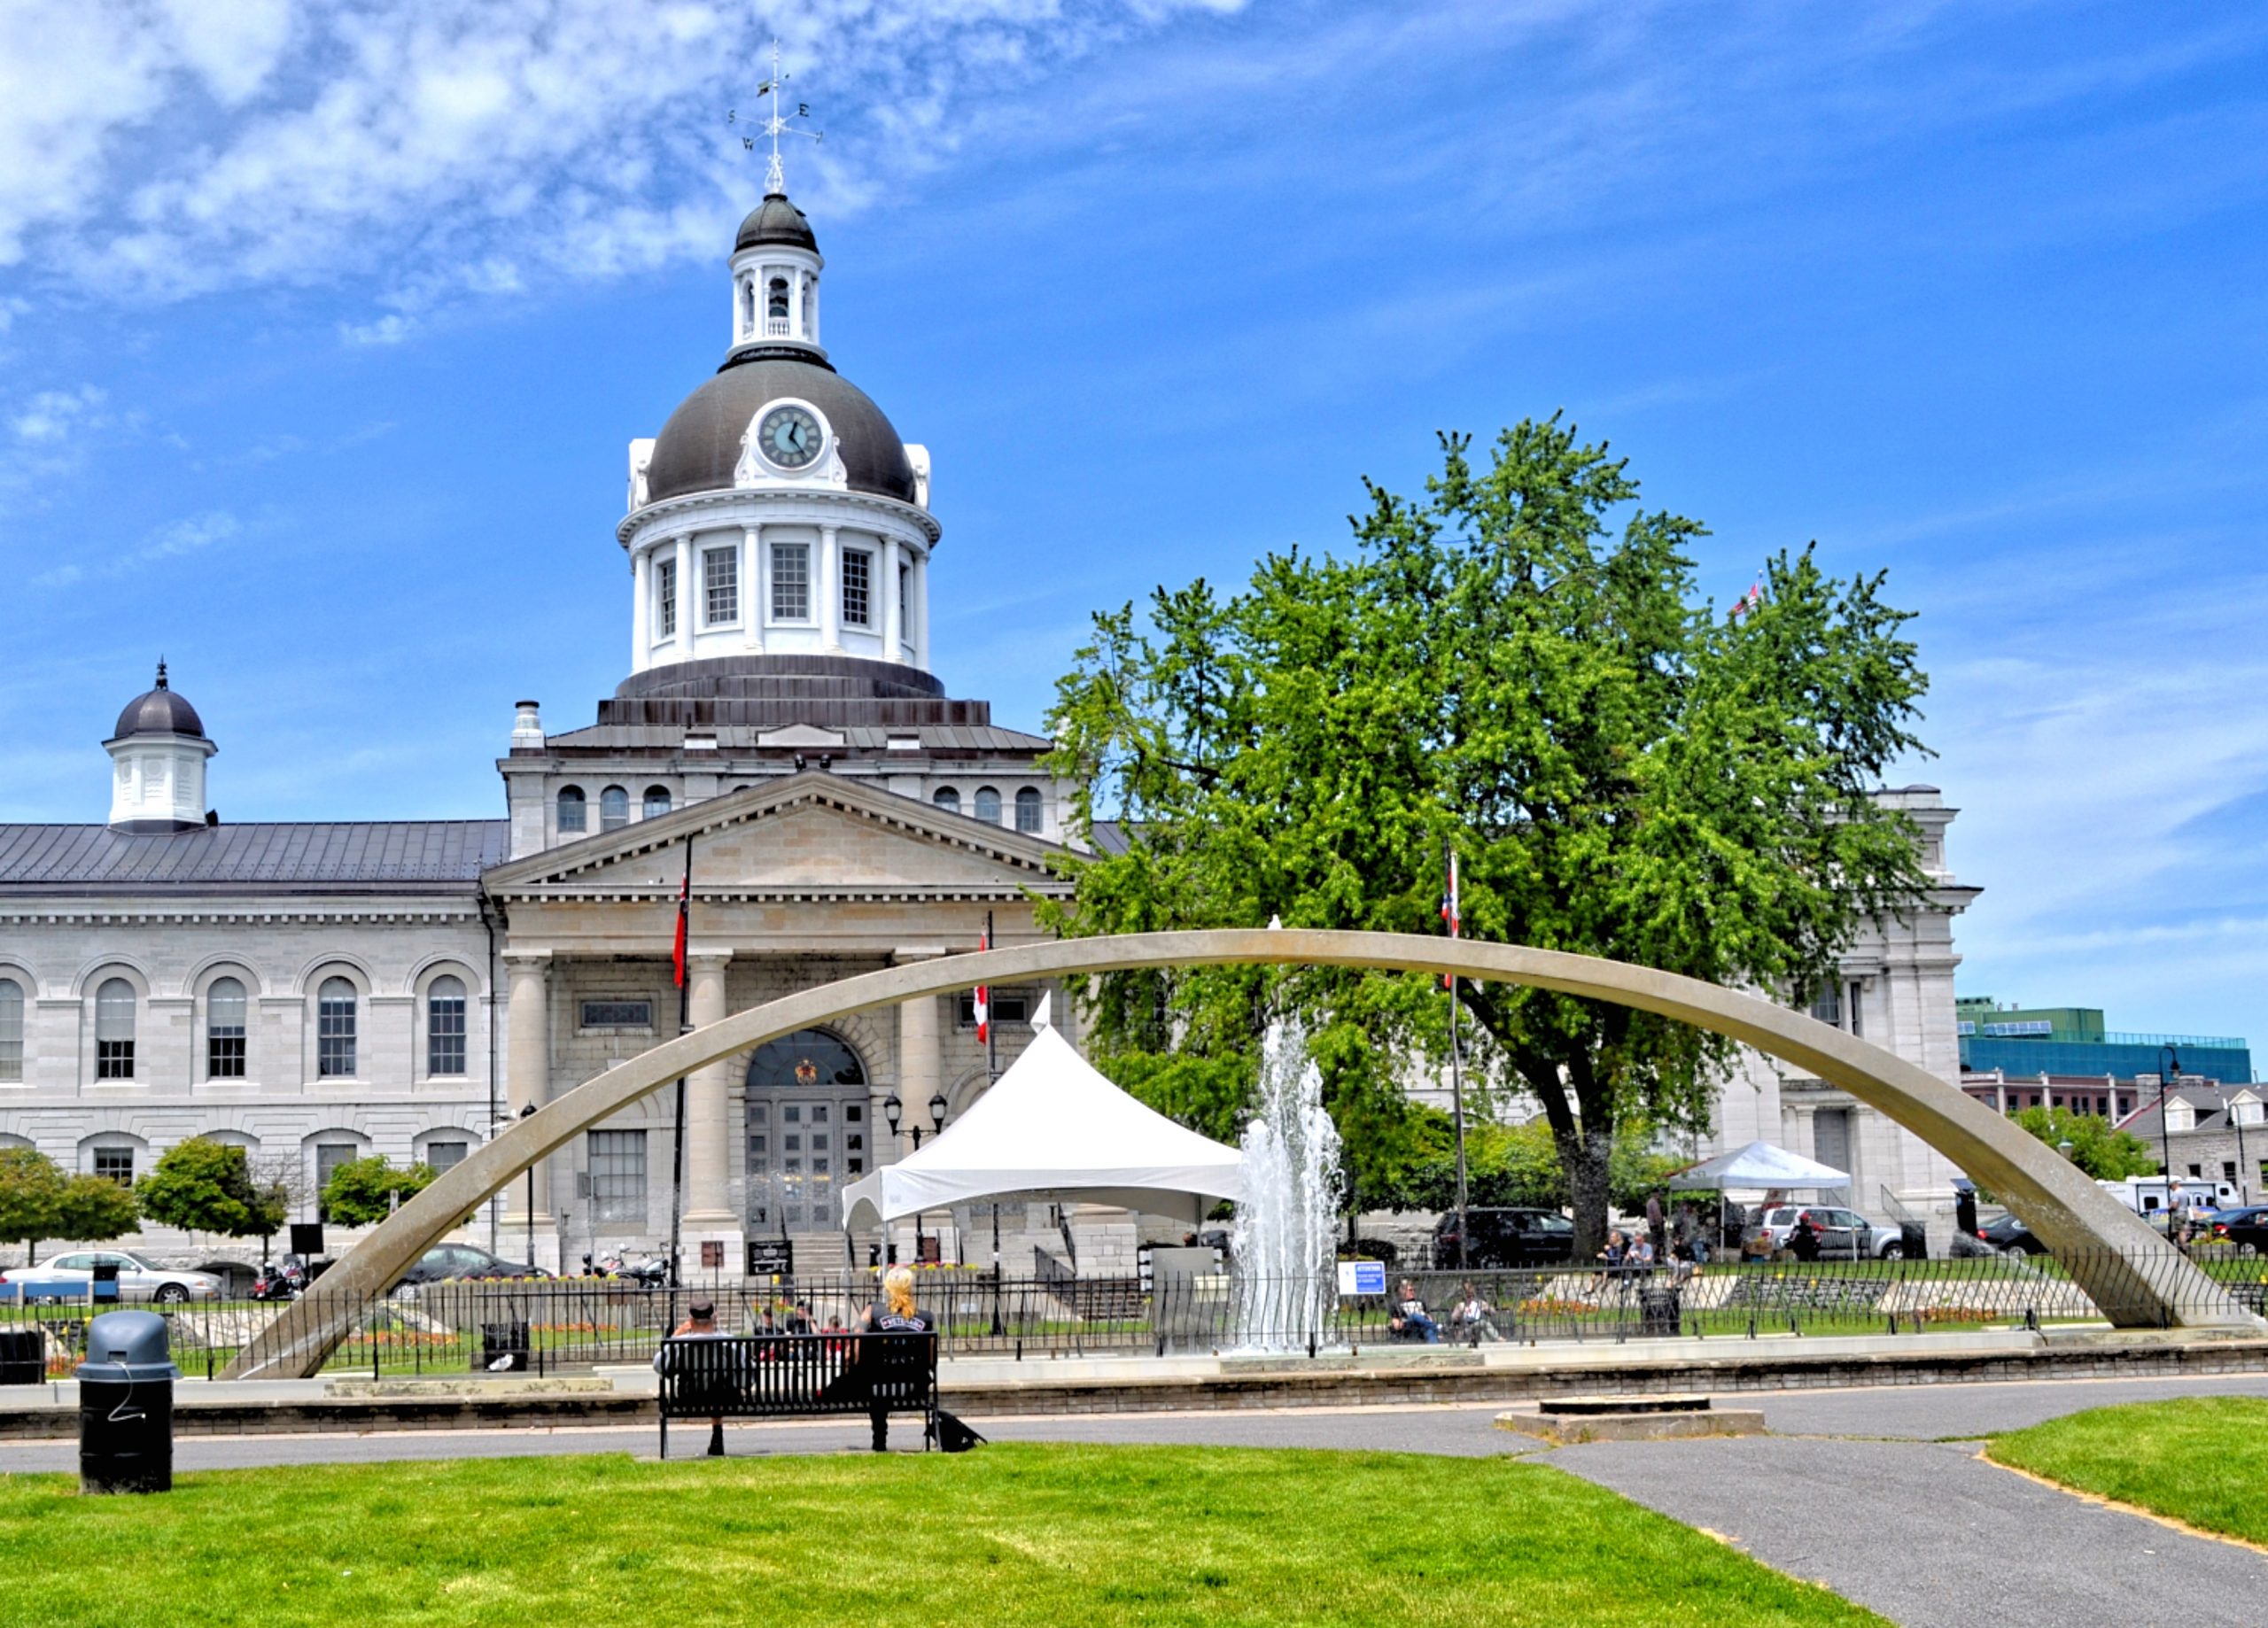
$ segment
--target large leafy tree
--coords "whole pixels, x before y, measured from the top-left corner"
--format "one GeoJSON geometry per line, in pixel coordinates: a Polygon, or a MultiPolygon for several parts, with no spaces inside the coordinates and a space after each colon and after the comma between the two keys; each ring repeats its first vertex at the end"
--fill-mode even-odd
{"type": "MultiPolygon", "coordinates": [[[[1888,764],[1921,746],[1909,729],[1926,682],[1877,576],[1830,581],[1807,550],[1764,561],[1761,602],[1727,616],[1698,594],[1689,551],[1705,529],[1689,517],[1643,508],[1627,468],[1556,418],[1511,428],[1477,461],[1467,437],[1444,436],[1442,469],[1413,500],[1371,485],[1348,556],[1271,555],[1227,596],[1201,581],[1102,615],[1057,694],[1053,767],[1077,785],[1082,831],[1115,818],[1127,840],[1070,864],[1076,896],[1047,919],[1073,934],[1258,924],[1437,932],[1443,844],[1458,849],[1467,935],[1604,956],[1802,1000],[1866,919],[1917,909],[1924,882],[1911,822],[1868,796],[1888,764]]],[[[1112,975],[1094,991],[1097,1047],[1111,1067],[1169,1111],[1217,1133],[1238,1120],[1257,1027],[1275,1011],[1303,1017],[1362,1187],[1409,1163],[1417,1128],[1400,1086],[1413,1057],[1441,1054],[1446,1002],[1425,978],[1335,970],[1202,969],[1112,975]]],[[[1534,1099],[1550,1129],[1586,1253],[1603,1237],[1617,1126],[1635,1116],[1670,1128],[1703,1124],[1729,1043],[1627,1008],[1507,985],[1464,982],[1458,990],[1483,1087],[1534,1099]]]]}
{"type": "Polygon", "coordinates": [[[207,1137],[190,1137],[163,1154],[136,1188],[143,1213],[157,1222],[190,1231],[218,1233],[230,1237],[267,1237],[280,1224],[284,1212],[278,1194],[263,1190],[253,1175],[246,1149],[207,1137]]]}
{"type": "Polygon", "coordinates": [[[64,1185],[57,1205],[52,1237],[81,1242],[103,1242],[137,1231],[140,1216],[135,1190],[106,1176],[83,1174],[71,1176],[64,1185]]]}
{"type": "Polygon", "coordinates": [[[26,1244],[28,1260],[35,1264],[38,1242],[58,1235],[58,1214],[66,1183],[63,1174],[50,1158],[30,1147],[0,1147],[0,1242],[26,1244]]]}
{"type": "Polygon", "coordinates": [[[436,1178],[436,1171],[421,1162],[404,1168],[394,1167],[381,1155],[342,1163],[333,1172],[321,1196],[323,1213],[330,1221],[348,1227],[383,1221],[397,1205],[421,1191],[436,1178]]]}
{"type": "Polygon", "coordinates": [[[2161,1162],[2158,1150],[2129,1133],[2117,1129],[2108,1118],[2056,1107],[2029,1107],[2012,1115],[2015,1123],[2053,1148],[2070,1143],[2070,1158],[2091,1176],[2100,1180],[2119,1181],[2130,1176],[2158,1173],[2161,1162]]]}

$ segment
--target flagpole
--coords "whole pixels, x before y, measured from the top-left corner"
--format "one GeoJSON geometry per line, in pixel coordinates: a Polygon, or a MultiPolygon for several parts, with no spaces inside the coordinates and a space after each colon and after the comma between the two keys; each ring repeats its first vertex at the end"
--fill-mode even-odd
{"type": "MultiPolygon", "coordinates": [[[[1468,1264],[1468,1187],[1464,1099],[1462,1087],[1458,1003],[1455,973],[1445,979],[1449,1005],[1449,1020],[1456,1160],[1456,1193],[1459,1270],[1466,1270],[1468,1264]]],[[[1452,841],[1445,836],[1444,848],[1447,889],[1444,910],[1450,937],[1460,936],[1460,905],[1458,895],[1456,859],[1452,841]]]]}
{"type": "MultiPolygon", "coordinates": [[[[669,1310],[670,1328],[676,1327],[675,1291],[681,1286],[681,1217],[686,1161],[687,1095],[687,1077],[682,1073],[676,1081],[671,1231],[668,1260],[672,1296],[669,1310]]],[[[689,1032],[689,980],[686,961],[694,838],[688,833],[673,950],[673,972],[680,988],[680,1035],[689,1032]]]]}
{"type": "MultiPolygon", "coordinates": [[[[1005,1335],[1005,1328],[1002,1312],[1002,1274],[1000,1252],[999,1205],[997,1200],[992,1204],[991,1249],[995,1292],[990,1332],[995,1338],[1005,1335]]],[[[988,986],[985,1036],[987,1057],[988,1086],[998,1080],[998,1074],[993,1028],[990,1021],[988,986]]],[[[983,943],[986,949],[990,948],[993,931],[992,911],[987,911],[983,943]]]]}

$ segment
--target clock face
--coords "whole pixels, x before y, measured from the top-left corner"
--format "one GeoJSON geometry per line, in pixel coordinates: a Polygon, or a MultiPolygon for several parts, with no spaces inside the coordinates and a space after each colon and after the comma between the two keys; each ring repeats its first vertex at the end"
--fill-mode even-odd
{"type": "Polygon", "coordinates": [[[825,435],[818,420],[809,409],[796,405],[782,405],[768,412],[760,423],[757,439],[761,452],[769,461],[784,469],[799,469],[811,464],[819,455],[825,435]]]}

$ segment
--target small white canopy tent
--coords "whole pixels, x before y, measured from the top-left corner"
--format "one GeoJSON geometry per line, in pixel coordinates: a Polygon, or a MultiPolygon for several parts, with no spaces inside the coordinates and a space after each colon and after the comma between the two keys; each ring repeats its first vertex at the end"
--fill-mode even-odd
{"type": "Polygon", "coordinates": [[[1668,1185],[1674,1190],[1751,1189],[1780,1190],[1831,1189],[1849,1185],[1850,1174],[1760,1140],[1689,1167],[1671,1176],[1668,1185]]]}
{"type": "Polygon", "coordinates": [[[1237,1199],[1242,1192],[1240,1151],[1187,1129],[1146,1106],[1094,1070],[1050,1024],[1046,1001],[1033,1018],[1034,1039],[1021,1057],[955,1123],[911,1155],[847,1186],[842,1192],[844,1228],[883,1224],[923,1212],[977,1202],[1087,1202],[1198,1220],[1218,1199],[1237,1199]]]}

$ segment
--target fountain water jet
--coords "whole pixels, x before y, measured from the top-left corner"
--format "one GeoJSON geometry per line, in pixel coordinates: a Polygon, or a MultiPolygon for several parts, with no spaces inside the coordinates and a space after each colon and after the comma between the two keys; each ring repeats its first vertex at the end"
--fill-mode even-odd
{"type": "Polygon", "coordinates": [[[1336,1293],[1335,1244],[1341,1190],[1340,1138],[1323,1104],[1321,1074],[1309,1056],[1304,1030],[1280,1019],[1271,1023],[1263,1039],[1259,1112],[1241,1140],[1246,1198],[1237,1205],[1233,1233],[1236,1336],[1242,1349],[1262,1351],[1305,1350],[1328,1342],[1336,1293]]]}

